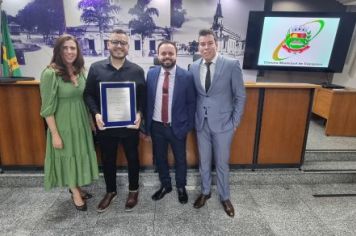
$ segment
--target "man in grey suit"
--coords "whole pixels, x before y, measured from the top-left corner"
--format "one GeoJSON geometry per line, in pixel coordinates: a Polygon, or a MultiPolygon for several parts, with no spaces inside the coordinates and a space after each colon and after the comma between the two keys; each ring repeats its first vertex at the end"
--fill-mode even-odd
{"type": "Polygon", "coordinates": [[[201,178],[201,193],[196,200],[194,204],[194,208],[201,208],[211,196],[211,165],[213,157],[217,175],[217,189],[220,196],[220,200],[227,215],[233,218],[235,213],[233,206],[230,200],[229,172],[230,147],[236,129],[241,119],[243,113],[246,95],[240,66],[237,60],[223,57],[217,53],[217,39],[213,31],[209,30],[200,30],[198,39],[199,45],[199,51],[202,58],[194,62],[190,68],[194,77],[194,82],[197,92],[197,103],[195,121],[195,126],[197,134],[199,154],[199,167],[201,178]]]}

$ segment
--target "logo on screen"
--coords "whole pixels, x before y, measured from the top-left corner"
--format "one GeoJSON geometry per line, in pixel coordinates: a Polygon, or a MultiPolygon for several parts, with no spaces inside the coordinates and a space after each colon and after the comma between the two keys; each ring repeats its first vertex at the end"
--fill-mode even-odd
{"type": "Polygon", "coordinates": [[[289,28],[286,35],[285,39],[276,47],[273,53],[272,58],[276,61],[281,61],[289,58],[294,55],[303,53],[311,47],[309,44],[323,29],[325,24],[324,20],[313,20],[315,21],[308,22],[302,25],[294,26],[289,28]]]}

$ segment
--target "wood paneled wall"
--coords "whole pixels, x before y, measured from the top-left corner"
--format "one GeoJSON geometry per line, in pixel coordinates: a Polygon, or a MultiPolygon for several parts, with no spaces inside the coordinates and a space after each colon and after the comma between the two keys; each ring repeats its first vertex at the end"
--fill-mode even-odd
{"type": "Polygon", "coordinates": [[[25,83],[19,84],[12,84],[0,85],[0,151],[1,165],[5,166],[10,165],[15,165],[24,166],[28,165],[33,166],[42,166],[44,161],[45,145],[45,126],[44,121],[40,116],[40,97],[38,84],[25,83]]]}
{"type": "MultiPolygon", "coordinates": [[[[317,86],[308,84],[255,83],[246,85],[247,89],[247,98],[244,115],[234,137],[231,147],[231,156],[230,163],[236,165],[266,165],[301,164],[303,154],[305,147],[306,131],[312,91],[317,86]]],[[[39,115],[40,107],[40,98],[38,82],[21,82],[14,84],[0,84],[0,166],[43,166],[45,149],[45,122],[39,115]]],[[[195,132],[189,132],[187,139],[187,162],[189,167],[198,167],[198,152],[195,132]]],[[[139,149],[141,167],[152,167],[153,159],[151,141],[141,138],[139,149]]],[[[121,146],[118,146],[117,166],[126,166],[127,163],[121,146]]],[[[173,166],[174,160],[171,149],[169,149],[169,163],[173,166]]],[[[100,151],[97,147],[98,158],[100,162],[100,151]]]]}
{"type": "Polygon", "coordinates": [[[302,154],[304,141],[306,137],[305,128],[307,124],[307,120],[308,112],[311,96],[309,89],[273,89],[266,89],[265,93],[262,117],[261,131],[258,156],[258,164],[291,164],[300,163],[302,154]]]}

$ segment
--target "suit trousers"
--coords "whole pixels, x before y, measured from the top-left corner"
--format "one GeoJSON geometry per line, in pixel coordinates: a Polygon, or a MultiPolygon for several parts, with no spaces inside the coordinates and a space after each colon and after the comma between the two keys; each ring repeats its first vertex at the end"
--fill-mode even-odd
{"type": "Polygon", "coordinates": [[[159,175],[160,182],[163,187],[171,187],[171,180],[169,172],[168,157],[168,144],[170,144],[172,149],[175,160],[175,176],[176,184],[177,188],[181,188],[186,186],[187,165],[186,160],[186,137],[179,139],[175,136],[173,132],[172,127],[167,126],[160,122],[153,121],[151,127],[151,135],[153,146],[153,153],[159,175]]]}
{"type": "Polygon", "coordinates": [[[106,184],[106,192],[117,192],[116,179],[116,169],[117,171],[116,162],[118,144],[121,143],[127,160],[128,167],[129,191],[136,191],[139,187],[139,163],[138,148],[139,138],[138,134],[125,137],[117,137],[107,136],[101,135],[98,139],[101,150],[102,156],[102,162],[105,182],[106,184]]]}
{"type": "Polygon", "coordinates": [[[213,132],[210,128],[208,124],[207,119],[204,120],[203,128],[199,131],[197,131],[197,136],[199,155],[199,169],[201,177],[201,190],[202,194],[206,195],[211,192],[211,183],[212,179],[211,174],[212,170],[212,160],[214,159],[215,168],[216,168],[217,185],[217,189],[220,196],[220,200],[222,201],[230,199],[229,174],[229,167],[230,151],[232,139],[234,134],[234,130],[230,130],[225,132],[213,132]]]}

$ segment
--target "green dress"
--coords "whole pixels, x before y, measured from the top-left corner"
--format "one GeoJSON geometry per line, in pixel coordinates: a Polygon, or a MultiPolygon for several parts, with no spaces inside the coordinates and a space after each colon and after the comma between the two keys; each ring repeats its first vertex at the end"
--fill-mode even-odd
{"type": "Polygon", "coordinates": [[[75,187],[89,184],[94,180],[98,178],[98,168],[96,156],[89,120],[88,112],[83,99],[83,93],[85,86],[85,77],[81,74],[78,78],[78,85],[76,88],[71,82],[64,82],[60,76],[56,75],[54,69],[50,68],[46,68],[42,73],[40,83],[40,89],[42,101],[41,116],[45,118],[49,116],[54,115],[58,131],[63,143],[63,149],[54,149],[52,142],[52,136],[49,129],[47,131],[47,139],[45,161],[44,169],[45,175],[44,184],[46,190],[56,187],[75,187]]]}

